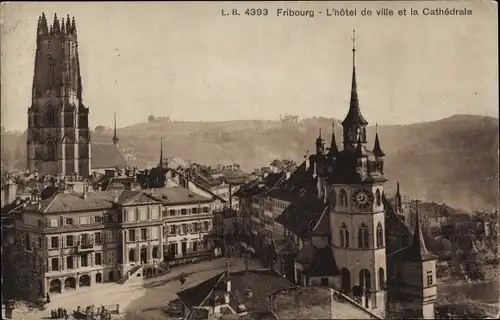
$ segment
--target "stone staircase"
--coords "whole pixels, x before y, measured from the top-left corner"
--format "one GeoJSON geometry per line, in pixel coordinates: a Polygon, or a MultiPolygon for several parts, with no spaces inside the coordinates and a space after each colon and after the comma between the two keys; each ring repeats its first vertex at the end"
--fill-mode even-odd
{"type": "Polygon", "coordinates": [[[125,283],[141,269],[143,268],[143,265],[136,265],[128,271],[126,275],[116,282],[119,284],[123,284],[125,283]]]}

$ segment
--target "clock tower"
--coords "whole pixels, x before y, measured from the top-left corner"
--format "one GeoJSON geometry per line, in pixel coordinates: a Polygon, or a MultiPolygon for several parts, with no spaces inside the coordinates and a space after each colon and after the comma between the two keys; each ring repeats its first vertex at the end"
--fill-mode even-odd
{"type": "Polygon", "coordinates": [[[386,292],[385,209],[382,198],[385,180],[383,172],[383,160],[384,154],[381,149],[377,129],[373,150],[367,150],[367,142],[366,127],[368,123],[361,113],[357,90],[355,63],[355,46],[353,33],[353,61],[352,82],[350,103],[348,112],[342,124],[343,128],[343,150],[339,152],[333,138],[330,150],[334,150],[326,155],[328,168],[326,177],[330,207],[330,226],[335,257],[341,273],[341,290],[346,294],[356,299],[363,305],[381,316],[385,316],[386,292]]]}

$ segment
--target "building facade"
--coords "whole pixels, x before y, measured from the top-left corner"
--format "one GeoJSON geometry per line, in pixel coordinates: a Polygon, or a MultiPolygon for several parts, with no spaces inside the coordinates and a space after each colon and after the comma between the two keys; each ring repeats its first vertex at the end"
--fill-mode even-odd
{"type": "Polygon", "coordinates": [[[202,197],[180,187],[160,189],[132,191],[128,190],[87,192],[80,193],[70,192],[59,192],[46,199],[36,199],[22,211],[22,220],[18,221],[16,228],[19,239],[19,249],[24,252],[29,264],[26,268],[39,270],[42,277],[40,284],[42,293],[61,293],[65,291],[107,282],[125,282],[134,274],[142,273],[143,276],[152,276],[178,260],[209,253],[211,245],[205,238],[212,230],[213,209],[218,206],[213,199],[202,197]]]}

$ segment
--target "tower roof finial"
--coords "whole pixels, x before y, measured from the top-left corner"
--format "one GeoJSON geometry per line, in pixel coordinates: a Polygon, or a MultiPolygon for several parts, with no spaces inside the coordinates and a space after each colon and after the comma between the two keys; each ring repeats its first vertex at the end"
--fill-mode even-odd
{"type": "Polygon", "coordinates": [[[117,136],[116,121],[116,112],[114,112],[114,135],[112,140],[114,145],[116,145],[117,144],[119,140],[117,136]]]}
{"type": "Polygon", "coordinates": [[[332,125],[332,137],[330,146],[329,150],[328,155],[333,156],[337,155],[339,152],[338,148],[337,147],[335,136],[335,122],[333,122],[332,125]]]}
{"type": "Polygon", "coordinates": [[[355,45],[355,29],[353,29],[353,36],[352,38],[353,46],[352,50],[353,54],[353,66],[355,66],[355,50],[356,52],[355,45]]]}
{"type": "Polygon", "coordinates": [[[378,132],[378,126],[376,123],[376,132],[374,146],[372,153],[377,157],[384,157],[385,155],[385,154],[382,150],[380,144],[378,132]]]}

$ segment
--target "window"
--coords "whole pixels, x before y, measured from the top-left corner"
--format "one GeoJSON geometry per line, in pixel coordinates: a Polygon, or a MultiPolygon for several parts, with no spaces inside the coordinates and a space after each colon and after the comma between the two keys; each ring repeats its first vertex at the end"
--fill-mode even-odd
{"type": "Polygon", "coordinates": [[[194,224],[193,222],[193,232],[199,232],[199,224],[195,222],[194,224]]]}
{"type": "Polygon", "coordinates": [[[128,230],[129,235],[128,239],[129,241],[133,241],[137,240],[135,238],[135,230],[128,230]]]}
{"type": "Polygon", "coordinates": [[[52,258],[51,261],[51,271],[59,271],[59,258],[55,257],[57,258],[52,258]]]}
{"type": "Polygon", "coordinates": [[[81,256],[81,266],[84,267],[88,267],[88,259],[89,261],[88,257],[89,258],[88,254],[85,254],[81,256]]]}
{"type": "Polygon", "coordinates": [[[379,206],[381,205],[381,195],[379,189],[377,189],[375,194],[376,200],[376,205],[379,206]]]}
{"type": "Polygon", "coordinates": [[[383,242],[384,235],[383,231],[382,224],[379,222],[377,226],[376,235],[376,240],[377,248],[380,248],[384,246],[384,240],[383,242]]]}
{"type": "Polygon", "coordinates": [[[100,245],[102,240],[101,239],[101,234],[100,232],[96,232],[94,235],[94,240],[96,245],[100,245]]]}
{"type": "Polygon", "coordinates": [[[103,215],[103,222],[108,222],[109,218],[108,219],[108,215],[103,215]]]}
{"type": "Polygon", "coordinates": [[[102,223],[102,217],[100,216],[95,216],[94,221],[95,219],[95,223],[102,223]]]}
{"type": "Polygon", "coordinates": [[[209,213],[209,207],[203,207],[202,209],[203,213],[209,213]]]}
{"type": "Polygon", "coordinates": [[[199,208],[195,207],[190,210],[192,210],[192,214],[196,214],[200,213],[199,210],[199,208]]]}
{"type": "Polygon", "coordinates": [[[381,268],[383,267],[379,268],[379,284],[381,290],[385,289],[385,273],[383,268],[381,268]]]}
{"type": "Polygon", "coordinates": [[[109,232],[108,230],[108,242],[110,242],[111,243],[116,241],[116,235],[114,231],[110,230],[109,232]]]}
{"type": "Polygon", "coordinates": [[[427,286],[429,286],[433,285],[433,273],[432,271],[428,271],[426,272],[427,282],[427,286]]]}
{"type": "Polygon", "coordinates": [[[67,236],[66,237],[66,247],[72,247],[74,245],[73,236],[74,235],[69,235],[67,236]]]}
{"type": "Polygon", "coordinates": [[[43,237],[39,236],[38,239],[38,248],[40,249],[44,248],[43,247],[44,240],[43,237]]]}
{"type": "Polygon", "coordinates": [[[74,267],[73,263],[74,261],[73,256],[67,256],[66,259],[66,268],[69,269],[73,269],[74,267]]]}
{"type": "Polygon", "coordinates": [[[203,231],[207,232],[208,230],[209,232],[209,222],[204,222],[203,225],[203,231]]]}
{"type": "Polygon", "coordinates": [[[329,281],[327,277],[323,277],[325,278],[321,278],[321,286],[327,286],[329,285],[329,281]]]}
{"type": "Polygon", "coordinates": [[[73,225],[73,218],[66,218],[65,220],[65,224],[68,225],[73,225]]]}
{"type": "Polygon", "coordinates": [[[344,223],[342,223],[340,229],[340,246],[343,248],[348,248],[349,246],[349,232],[346,224],[344,223]]]}
{"type": "Polygon", "coordinates": [[[347,194],[345,190],[343,189],[341,189],[339,194],[340,200],[340,205],[346,207],[348,205],[347,194]]]}
{"type": "Polygon", "coordinates": [[[56,120],[54,107],[53,107],[49,105],[46,110],[45,113],[45,118],[46,126],[47,126],[51,127],[55,125],[56,120]]]}
{"type": "Polygon", "coordinates": [[[102,253],[100,252],[96,252],[95,255],[95,265],[102,265],[102,253]]]}
{"type": "Polygon", "coordinates": [[[55,237],[51,237],[51,249],[58,249],[59,247],[59,241],[58,237],[54,236],[55,237]]]}
{"type": "Polygon", "coordinates": [[[359,274],[359,285],[363,287],[364,289],[369,288],[371,288],[371,277],[370,272],[366,269],[362,269],[359,274]]]}
{"type": "Polygon", "coordinates": [[[369,235],[368,228],[363,222],[359,228],[358,235],[358,248],[360,248],[364,249],[369,248],[369,235]]]}
{"type": "Polygon", "coordinates": [[[46,153],[46,160],[51,161],[57,160],[56,159],[56,152],[54,143],[52,141],[48,141],[45,145],[46,153]]]}
{"type": "Polygon", "coordinates": [[[157,259],[158,257],[158,246],[154,246],[152,250],[152,258],[157,259]]]}
{"type": "Polygon", "coordinates": [[[141,231],[141,240],[147,240],[147,230],[146,228],[142,228],[141,231]]]}
{"type": "Polygon", "coordinates": [[[176,233],[176,225],[171,225],[169,229],[170,233],[168,234],[172,235],[175,235],[176,233]]]}
{"type": "Polygon", "coordinates": [[[40,219],[37,220],[37,225],[38,227],[42,227],[42,220],[40,219]]]}
{"type": "Polygon", "coordinates": [[[181,209],[181,215],[186,215],[187,214],[187,210],[185,209],[181,209]]]}
{"type": "Polygon", "coordinates": [[[187,225],[186,224],[182,224],[181,226],[182,230],[182,234],[186,234],[188,232],[187,229],[187,225]]]}
{"type": "Polygon", "coordinates": [[[115,259],[115,252],[113,251],[108,251],[107,254],[108,262],[109,264],[113,264],[115,259]]]}
{"type": "Polygon", "coordinates": [[[198,249],[198,243],[199,242],[195,241],[192,243],[192,248],[193,252],[196,252],[198,249]]]}
{"type": "Polygon", "coordinates": [[[169,212],[170,217],[171,216],[175,216],[176,214],[176,210],[174,209],[170,209],[169,212]]]}
{"type": "Polygon", "coordinates": [[[112,220],[113,222],[117,222],[118,221],[118,217],[116,213],[112,215],[112,220]]]}

